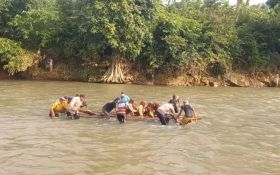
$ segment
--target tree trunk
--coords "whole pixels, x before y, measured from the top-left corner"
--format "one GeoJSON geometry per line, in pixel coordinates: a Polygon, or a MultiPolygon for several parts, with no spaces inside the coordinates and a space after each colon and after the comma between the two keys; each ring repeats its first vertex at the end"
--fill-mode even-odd
{"type": "Polygon", "coordinates": [[[102,78],[101,80],[106,83],[123,83],[125,82],[125,78],[123,74],[122,67],[123,67],[122,58],[118,55],[116,55],[112,57],[112,62],[111,66],[106,72],[102,78]]]}

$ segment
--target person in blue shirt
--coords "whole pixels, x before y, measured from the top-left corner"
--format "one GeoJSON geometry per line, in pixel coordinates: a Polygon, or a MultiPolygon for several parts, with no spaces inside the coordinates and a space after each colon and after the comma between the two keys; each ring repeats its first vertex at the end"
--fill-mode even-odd
{"type": "Polygon", "coordinates": [[[196,117],[196,113],[193,107],[189,102],[190,101],[186,100],[184,102],[183,100],[183,105],[182,105],[179,113],[177,117],[177,121],[180,125],[184,125],[189,123],[193,121],[191,120],[196,117]],[[181,116],[182,112],[184,112],[184,116],[181,116]]]}
{"type": "Polygon", "coordinates": [[[189,102],[190,101],[187,100],[183,101],[183,106],[182,104],[181,109],[178,115],[178,118],[182,113],[183,111],[184,113],[184,117],[189,118],[195,117],[196,115],[195,111],[193,107],[189,102]]]}
{"type": "Polygon", "coordinates": [[[129,102],[131,98],[127,95],[123,93],[125,92],[121,92],[121,96],[119,102],[117,103],[129,103],[129,102]]]}

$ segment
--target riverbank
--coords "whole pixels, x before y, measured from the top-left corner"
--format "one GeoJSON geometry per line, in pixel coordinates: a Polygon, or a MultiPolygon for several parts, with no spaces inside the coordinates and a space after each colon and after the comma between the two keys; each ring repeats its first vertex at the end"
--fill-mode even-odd
{"type": "MultiPolygon", "coordinates": [[[[218,87],[222,86],[243,87],[252,87],[256,88],[265,87],[279,87],[279,77],[276,73],[266,72],[257,72],[253,73],[243,72],[230,72],[223,75],[214,76],[204,71],[201,71],[197,69],[193,69],[192,71],[177,73],[177,75],[172,75],[165,73],[158,73],[154,72],[153,74],[144,72],[140,72],[134,69],[134,71],[126,71],[127,82],[124,84],[133,84],[156,85],[179,86],[203,86],[218,87]]],[[[13,76],[9,76],[8,73],[3,70],[0,71],[0,79],[17,79],[40,80],[46,80],[79,81],[86,82],[101,83],[102,76],[106,71],[106,66],[93,64],[94,65],[80,65],[77,69],[77,64],[56,64],[52,72],[50,72],[38,66],[34,66],[26,71],[17,74],[13,76]]]]}

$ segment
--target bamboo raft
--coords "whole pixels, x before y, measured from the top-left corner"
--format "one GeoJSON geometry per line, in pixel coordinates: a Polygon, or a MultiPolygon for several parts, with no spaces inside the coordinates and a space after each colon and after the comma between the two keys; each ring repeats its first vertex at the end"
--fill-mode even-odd
{"type": "MultiPolygon", "coordinates": [[[[80,117],[83,118],[98,118],[102,119],[105,118],[104,114],[100,112],[95,112],[88,110],[80,110],[80,117]]],[[[136,121],[153,122],[159,122],[159,121],[158,117],[151,118],[151,117],[132,116],[131,116],[129,114],[126,119],[129,121],[136,121]]],[[[197,122],[197,121],[202,119],[202,117],[198,116],[197,116],[190,118],[186,118],[182,116],[181,115],[178,119],[178,124],[180,125],[184,125],[188,124],[192,122],[197,122]]],[[[113,114],[112,117],[116,118],[115,114],[114,116],[113,114]]]]}

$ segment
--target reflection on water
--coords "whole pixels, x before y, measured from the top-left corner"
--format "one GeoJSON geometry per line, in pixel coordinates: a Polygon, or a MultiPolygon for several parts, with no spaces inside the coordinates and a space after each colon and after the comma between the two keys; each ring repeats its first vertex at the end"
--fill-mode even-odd
{"type": "Polygon", "coordinates": [[[147,86],[127,85],[111,85],[70,82],[43,82],[21,81],[4,81],[0,80],[0,174],[6,175],[15,174],[60,174],[64,175],[75,174],[148,174],[177,174],[215,174],[219,175],[232,174],[280,174],[280,123],[279,118],[280,90],[268,88],[261,89],[241,88],[212,88],[198,87],[194,88],[178,87],[147,86]],[[161,127],[158,123],[132,122],[120,126],[117,121],[109,121],[101,119],[83,119],[75,121],[65,120],[50,120],[47,113],[49,105],[60,96],[81,93],[87,94],[90,109],[97,110],[106,102],[118,96],[122,90],[138,101],[142,100],[163,102],[168,100],[174,92],[182,98],[189,98],[204,119],[198,122],[184,127],[173,126],[161,127]]]}

